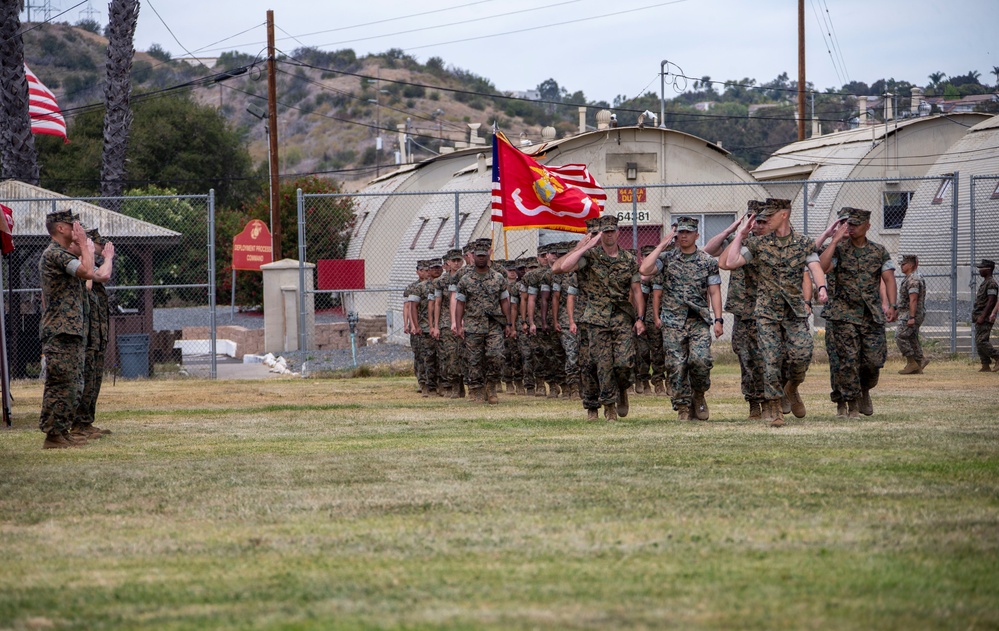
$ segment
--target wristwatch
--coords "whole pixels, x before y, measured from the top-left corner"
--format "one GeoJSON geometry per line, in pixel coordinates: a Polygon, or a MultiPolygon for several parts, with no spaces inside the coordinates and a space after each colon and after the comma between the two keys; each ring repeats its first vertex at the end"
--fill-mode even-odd
{"type": "Polygon", "coordinates": [[[724,319],[722,318],[715,318],[714,321],[716,323],[724,323],[724,319]]]}

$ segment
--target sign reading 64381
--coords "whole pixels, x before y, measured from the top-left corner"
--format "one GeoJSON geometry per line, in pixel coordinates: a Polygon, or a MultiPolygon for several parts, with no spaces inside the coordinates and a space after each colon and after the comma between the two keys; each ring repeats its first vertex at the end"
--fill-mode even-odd
{"type": "Polygon", "coordinates": [[[623,211],[618,211],[616,214],[619,222],[623,223],[625,222],[630,223],[634,221],[633,216],[637,216],[637,222],[648,222],[651,218],[650,212],[646,210],[640,210],[635,213],[623,211]]]}

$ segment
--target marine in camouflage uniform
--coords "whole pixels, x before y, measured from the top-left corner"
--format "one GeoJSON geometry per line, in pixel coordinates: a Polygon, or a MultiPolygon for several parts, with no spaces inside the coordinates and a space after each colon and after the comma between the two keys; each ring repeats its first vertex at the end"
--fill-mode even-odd
{"type": "Polygon", "coordinates": [[[819,286],[820,301],[826,301],[825,275],[820,265],[813,240],[794,231],[789,222],[791,200],[769,198],[757,218],[745,218],[732,243],[726,251],[726,268],[734,269],[747,265],[752,267],[757,280],[757,294],[754,313],[764,372],[764,399],[762,417],[773,427],[783,427],[784,421],[781,399],[786,396],[796,417],[805,417],[806,410],[797,388],[803,382],[812,358],[813,342],[808,321],[809,312],[806,306],[803,288],[808,267],[819,286]],[[750,236],[755,224],[766,223],[766,234],[750,236]]]}
{"type": "Polygon", "coordinates": [[[526,312],[530,345],[530,359],[535,378],[535,396],[545,396],[545,381],[550,389],[549,397],[556,398],[559,394],[559,387],[556,381],[556,376],[553,337],[554,332],[551,305],[551,244],[539,245],[538,252],[539,267],[525,275],[524,282],[527,289],[528,301],[526,312]]]}
{"type": "Polygon", "coordinates": [[[918,257],[914,255],[904,255],[900,262],[902,270],[906,275],[900,284],[898,291],[898,301],[896,308],[899,315],[895,339],[898,349],[908,363],[898,374],[921,374],[928,362],[923,353],[919,338],[919,329],[925,318],[925,306],[926,284],[918,271],[918,257]]]}
{"type": "Polygon", "coordinates": [[[419,293],[420,286],[428,277],[428,268],[426,260],[419,260],[416,269],[418,280],[408,285],[403,291],[404,311],[404,328],[410,337],[410,343],[414,358],[414,371],[418,384],[418,392],[423,392],[425,388],[425,370],[423,365],[422,340],[422,333],[418,324],[417,309],[420,300],[419,293]]]}
{"type": "MultiPolygon", "coordinates": [[[[527,283],[530,277],[541,265],[536,257],[526,257],[525,262],[525,270],[518,282],[518,316],[519,326],[517,340],[520,348],[523,366],[523,379],[526,396],[535,396],[538,377],[536,376],[533,351],[534,345],[529,329],[528,308],[529,297],[527,283]]],[[[541,380],[541,390],[544,390],[543,379],[542,375],[541,380]]]]}
{"type": "Polygon", "coordinates": [[[76,434],[82,434],[90,438],[99,438],[112,432],[94,426],[97,400],[101,389],[105,363],[105,353],[108,343],[110,314],[107,291],[102,280],[109,280],[114,256],[114,246],[94,228],[85,233],[95,246],[95,275],[87,292],[90,305],[88,323],[88,331],[85,358],[83,389],[72,431],[76,434]]]}
{"type": "MultiPolygon", "coordinates": [[[[566,274],[553,275],[552,296],[552,304],[554,311],[555,328],[564,356],[562,394],[563,398],[580,398],[579,342],[578,331],[573,311],[570,307],[570,296],[578,296],[578,282],[575,272],[566,274]]],[[[560,257],[568,253],[576,242],[569,241],[557,244],[556,255],[560,257]]]]}
{"type": "Polygon", "coordinates": [[[877,385],[887,354],[885,323],[895,321],[896,288],[894,278],[895,267],[886,249],[882,245],[865,238],[869,225],[870,211],[848,208],[848,220],[837,229],[832,241],[823,251],[821,261],[824,269],[836,268],[836,291],[823,313],[834,332],[834,342],[840,366],[838,385],[848,407],[848,413],[851,418],[874,413],[869,391],[877,385]],[[887,314],[882,311],[880,290],[882,279],[885,283],[890,305],[887,314]]]}
{"type": "Polygon", "coordinates": [[[711,388],[710,373],[713,366],[711,351],[711,339],[712,327],[716,338],[723,333],[720,291],[721,280],[717,261],[697,247],[698,219],[684,216],[677,218],[676,226],[650,254],[643,263],[641,271],[647,275],[661,273],[661,288],[653,293],[653,309],[659,308],[657,323],[662,332],[666,364],[671,383],[673,409],[677,411],[678,420],[707,420],[710,414],[704,394],[711,388]],[[675,236],[678,247],[664,252],[675,236]]]}
{"type": "MultiPolygon", "coordinates": [[[[643,334],[636,337],[636,393],[653,394],[665,394],[665,359],[661,329],[656,324],[656,315],[652,306],[652,293],[655,288],[662,289],[661,273],[642,277],[641,286],[644,304],[645,330],[643,334]]],[[[643,259],[654,250],[656,246],[648,245],[641,249],[643,259]]]]}
{"type": "Polygon", "coordinates": [[[43,445],[44,449],[76,447],[86,444],[87,436],[70,434],[81,398],[90,303],[86,291],[85,282],[94,276],[92,248],[88,246],[86,234],[70,210],[51,212],[46,218],[46,227],[52,239],[40,258],[39,269],[45,308],[41,319],[40,338],[46,363],[45,380],[39,427],[46,435],[43,445]]]}
{"type": "Polygon", "coordinates": [[[459,398],[460,369],[461,341],[451,330],[450,296],[456,286],[455,275],[463,263],[462,253],[460,249],[452,249],[446,253],[444,262],[447,268],[434,282],[434,321],[432,329],[437,336],[438,382],[444,396],[451,398],[459,398]]]}
{"type": "Polygon", "coordinates": [[[576,270],[581,293],[586,294],[586,307],[577,320],[587,325],[586,342],[588,346],[589,360],[595,363],[599,390],[598,403],[603,405],[605,418],[610,421],[627,415],[629,410],[628,389],[633,383],[635,362],[634,334],[644,332],[644,313],[637,312],[633,302],[641,304],[640,276],[636,256],[618,247],[617,216],[609,215],[599,218],[600,238],[590,235],[584,236],[577,248],[558,260],[554,273],[569,273],[576,270]]]}
{"type": "MultiPolygon", "coordinates": [[[[567,310],[573,314],[573,321],[576,325],[579,348],[577,361],[580,377],[580,396],[584,408],[587,412],[589,420],[598,420],[600,405],[600,385],[597,371],[597,367],[590,354],[589,338],[588,334],[589,326],[584,322],[579,321],[579,317],[586,311],[587,299],[586,292],[579,282],[578,273],[571,272],[576,284],[574,292],[570,291],[566,303],[567,310]]],[[[592,235],[598,234],[601,219],[598,217],[586,220],[586,232],[592,235]]],[[[570,250],[569,254],[580,245],[577,241],[570,250]]]]}
{"type": "MultiPolygon", "coordinates": [[[[502,378],[506,385],[506,393],[511,394],[525,395],[523,380],[523,360],[519,343],[520,336],[504,338],[504,356],[502,372],[502,378]]],[[[514,329],[519,331],[521,323],[519,305],[519,279],[518,270],[525,270],[525,259],[521,258],[514,261],[509,261],[507,267],[506,282],[510,300],[511,314],[515,319],[514,324],[514,329]]]]}
{"type": "MultiPolygon", "coordinates": [[[[740,384],[743,397],[749,404],[749,420],[762,420],[762,405],[764,401],[764,373],[754,312],[757,292],[757,283],[754,266],[744,266],[730,271],[728,289],[723,311],[733,314],[733,328],[731,338],[731,348],[738,358],[740,366],[740,384]]],[[[710,255],[721,256],[725,248],[730,245],[741,222],[737,221],[707,243],[704,249],[710,255]]],[[[748,200],[746,215],[755,216],[765,207],[767,203],[757,200],[748,200]]],[[[765,224],[757,224],[752,231],[758,236],[765,233],[765,224]]]]}
{"type": "MultiPolygon", "coordinates": [[[[836,417],[845,418],[848,414],[847,402],[843,397],[839,387],[840,367],[839,360],[835,347],[835,337],[834,328],[826,321],[824,343],[828,359],[830,375],[830,400],[837,405],[836,417]]],[[[836,219],[823,233],[817,241],[817,249],[822,250],[828,240],[839,226],[848,219],[848,209],[840,209],[836,219]]],[[[831,302],[836,292],[836,268],[831,268],[826,273],[827,296],[831,302]]],[[[823,309],[823,318],[825,313],[823,309]]]]}
{"type": "Polygon", "coordinates": [[[984,280],[977,292],[972,314],[972,320],[974,327],[976,351],[981,361],[981,367],[980,372],[989,372],[992,360],[996,360],[996,371],[999,371],[999,353],[990,341],[990,337],[994,322],[990,317],[992,311],[996,304],[999,286],[994,276],[995,262],[983,258],[978,267],[978,271],[984,280]]]}
{"type": "Polygon", "coordinates": [[[459,337],[464,338],[468,369],[467,380],[473,401],[494,404],[498,403],[496,388],[501,376],[504,345],[503,338],[515,335],[510,316],[509,296],[505,277],[489,268],[490,239],[477,240],[473,250],[475,267],[460,278],[456,292],[457,307],[452,325],[459,337]]]}

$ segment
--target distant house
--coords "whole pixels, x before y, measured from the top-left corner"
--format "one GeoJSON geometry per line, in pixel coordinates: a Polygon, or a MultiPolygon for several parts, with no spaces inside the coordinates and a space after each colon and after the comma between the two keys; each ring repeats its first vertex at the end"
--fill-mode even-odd
{"type": "Polygon", "coordinates": [[[936,107],[943,113],[957,113],[974,112],[981,105],[987,103],[999,102],[999,94],[995,93],[989,94],[971,95],[954,100],[946,100],[941,97],[930,97],[926,99],[927,102],[936,107]]]}

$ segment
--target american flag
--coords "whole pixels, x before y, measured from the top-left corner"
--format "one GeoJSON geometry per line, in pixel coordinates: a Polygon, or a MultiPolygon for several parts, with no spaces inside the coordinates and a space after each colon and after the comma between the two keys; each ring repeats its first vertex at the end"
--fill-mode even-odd
{"type": "Polygon", "coordinates": [[[68,142],[65,120],[57,103],[54,95],[25,64],[25,74],[28,82],[29,92],[29,111],[32,132],[36,134],[54,135],[62,138],[68,142]]]}
{"type": "MultiPolygon", "coordinates": [[[[582,191],[602,210],[606,203],[607,196],[604,190],[590,173],[585,164],[567,164],[561,166],[545,165],[545,169],[551,173],[556,174],[566,184],[582,191]]],[[[498,143],[494,139],[493,143],[491,221],[503,224],[503,196],[500,184],[501,174],[498,143]]]]}

